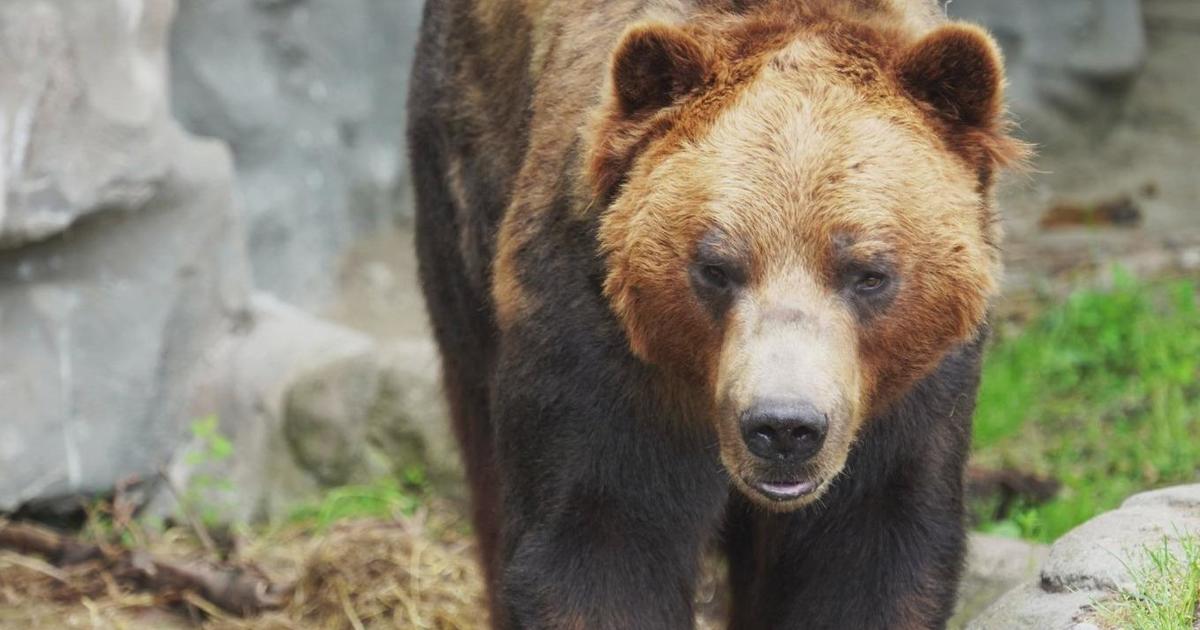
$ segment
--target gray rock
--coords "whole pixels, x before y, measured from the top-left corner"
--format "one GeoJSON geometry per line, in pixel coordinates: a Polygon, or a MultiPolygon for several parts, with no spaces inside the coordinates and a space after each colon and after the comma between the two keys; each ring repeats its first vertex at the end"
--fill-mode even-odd
{"type": "MultiPolygon", "coordinates": [[[[167,34],[176,6],[172,0],[12,0],[0,5],[0,323],[0,510],[78,493],[104,492],[129,474],[152,480],[165,468],[176,492],[187,495],[201,487],[215,511],[241,520],[277,515],[326,486],[360,481],[420,464],[436,477],[454,477],[456,463],[443,422],[434,355],[427,340],[400,341],[381,353],[373,340],[261,295],[250,305],[250,271],[229,153],[223,144],[191,136],[173,119],[168,96],[167,34]],[[214,462],[207,436],[189,436],[194,421],[215,414],[234,449],[231,457],[214,462]]],[[[348,3],[184,1],[172,35],[181,111],[200,129],[233,141],[260,279],[311,306],[333,285],[343,248],[359,235],[391,222],[403,205],[403,94],[418,3],[362,0],[348,3]]],[[[173,494],[160,487],[156,505],[171,504],[173,494]]]]}
{"type": "Polygon", "coordinates": [[[241,231],[232,197],[230,157],[222,146],[185,135],[171,118],[167,107],[164,38],[174,4],[167,0],[13,0],[0,6],[0,106],[3,110],[4,203],[0,215],[0,293],[0,471],[0,511],[30,500],[106,490],[127,475],[152,476],[183,440],[189,420],[183,407],[191,382],[204,370],[203,355],[224,333],[229,313],[240,309],[247,290],[241,231]]]}
{"type": "Polygon", "coordinates": [[[955,614],[948,627],[960,628],[1013,588],[1023,583],[1036,579],[1040,568],[1048,553],[1048,546],[1030,542],[975,533],[970,538],[965,571],[960,590],[955,614]]]}
{"type": "Polygon", "coordinates": [[[1038,579],[1017,588],[1005,595],[967,626],[971,630],[1022,628],[1039,629],[1085,628],[1092,623],[1090,617],[1093,604],[1136,588],[1129,571],[1150,560],[1145,555],[1145,548],[1165,544],[1178,547],[1178,536],[1200,531],[1200,484],[1148,492],[1130,497],[1119,509],[1102,514],[1069,532],[1052,545],[1038,579]]]}
{"type": "Polygon", "coordinates": [[[207,377],[197,383],[188,407],[191,417],[217,416],[221,433],[232,445],[230,458],[207,462],[203,438],[178,451],[168,471],[174,491],[165,488],[154,499],[150,511],[163,514],[176,510],[175,494],[186,494],[202,485],[197,502],[213,517],[234,522],[271,521],[287,515],[296,505],[319,497],[326,488],[400,474],[414,466],[426,469],[434,481],[457,480],[455,457],[445,444],[443,412],[432,371],[421,368],[431,357],[424,341],[398,344],[404,351],[381,350],[370,337],[316,318],[267,294],[257,294],[241,327],[210,354],[207,377]]]}
{"type": "Polygon", "coordinates": [[[402,476],[409,467],[421,467],[433,481],[461,481],[459,462],[450,431],[438,376],[438,360],[435,347],[429,339],[401,339],[363,354],[344,358],[310,370],[288,386],[285,400],[283,429],[297,463],[323,485],[333,486],[384,474],[402,476]],[[382,470],[370,468],[367,463],[382,465],[382,470]]]}
{"type": "Polygon", "coordinates": [[[967,625],[967,630],[1066,630],[1073,627],[1088,611],[1092,604],[1105,596],[1102,592],[1082,590],[1059,593],[1048,593],[1034,583],[1016,588],[1002,597],[982,614],[967,625]]]}
{"type": "MultiPolygon", "coordinates": [[[[205,358],[211,367],[196,384],[187,405],[190,418],[217,416],[221,434],[232,443],[232,456],[224,461],[206,461],[204,440],[196,439],[175,453],[168,472],[175,492],[162,491],[151,504],[151,511],[163,513],[175,511],[174,494],[188,492],[204,485],[196,480],[213,479],[222,482],[205,489],[197,499],[214,517],[232,521],[247,522],[286,514],[296,503],[320,493],[320,474],[305,470],[294,454],[285,431],[285,406],[291,386],[336,365],[368,361],[373,347],[369,338],[317,319],[270,296],[256,294],[238,328],[205,358]]],[[[322,464],[312,453],[309,463],[322,464]]]]}
{"type": "Polygon", "coordinates": [[[354,241],[411,214],[404,133],[407,80],[420,14],[421,2],[388,0],[290,1],[184,0],[173,29],[171,47],[172,88],[177,116],[194,132],[223,139],[231,145],[237,166],[238,183],[248,215],[249,247],[256,285],[293,303],[314,309],[327,305],[333,296],[343,254],[354,241]]]}
{"type": "Polygon", "coordinates": [[[0,250],[57,235],[84,217],[112,208],[136,209],[151,201],[167,178],[180,140],[167,108],[165,72],[165,37],[174,2],[156,0],[127,2],[79,0],[12,0],[0,6],[0,182],[0,250]]]}
{"type": "Polygon", "coordinates": [[[440,360],[435,344],[427,337],[397,339],[387,344],[381,350],[386,379],[384,388],[387,405],[377,409],[371,420],[370,443],[383,453],[405,453],[415,444],[420,446],[420,462],[427,468],[430,478],[447,490],[458,487],[453,482],[461,482],[461,462],[451,429],[440,379],[440,360]]]}
{"type": "Polygon", "coordinates": [[[1128,566],[1134,566],[1141,560],[1139,553],[1148,546],[1161,544],[1164,538],[1174,538],[1177,533],[1200,530],[1200,515],[1190,515],[1166,506],[1141,506],[1135,501],[1135,505],[1102,514],[1066,534],[1053,545],[1042,572],[1042,586],[1049,590],[1059,591],[1075,589],[1104,590],[1115,592],[1132,589],[1134,585],[1128,570],[1128,566]]]}
{"type": "Polygon", "coordinates": [[[1177,486],[1141,493],[1128,498],[1122,504],[1122,509],[1129,508],[1152,507],[1165,507],[1180,511],[1185,514],[1192,514],[1200,518],[1200,484],[1177,486]]]}
{"type": "MultiPolygon", "coordinates": [[[[334,361],[310,371],[288,387],[285,395],[282,430],[297,464],[323,486],[336,486],[352,482],[364,467],[367,444],[366,436],[370,417],[382,403],[380,367],[371,354],[363,354],[334,361]]],[[[420,453],[409,452],[407,460],[415,464],[420,453]]]]}

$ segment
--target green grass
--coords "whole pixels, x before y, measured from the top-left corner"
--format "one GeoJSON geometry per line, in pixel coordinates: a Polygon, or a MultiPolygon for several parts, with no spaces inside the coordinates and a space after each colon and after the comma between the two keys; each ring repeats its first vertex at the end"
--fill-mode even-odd
{"type": "Polygon", "coordinates": [[[310,526],[320,531],[340,521],[365,518],[390,518],[399,515],[411,516],[422,505],[427,489],[427,483],[423,470],[413,466],[405,472],[403,479],[382,478],[367,484],[343,486],[331,489],[318,500],[299,506],[291,512],[287,520],[291,524],[310,526]]]}
{"type": "Polygon", "coordinates": [[[1182,537],[1176,550],[1166,540],[1159,546],[1145,548],[1142,552],[1143,558],[1134,559],[1127,566],[1134,583],[1133,589],[1122,593],[1114,600],[1095,603],[1097,619],[1104,627],[1134,630],[1192,630],[1196,622],[1195,617],[1200,590],[1200,538],[1193,535],[1182,537]]]}
{"type": "MultiPolygon", "coordinates": [[[[974,445],[976,462],[988,467],[1011,467],[1057,478],[1064,485],[1056,498],[1042,505],[1018,505],[1003,522],[985,522],[982,528],[1050,541],[1100,512],[1116,507],[1129,494],[1151,487],[1197,480],[1200,463],[1200,315],[1193,281],[1143,284],[1118,271],[1110,289],[1079,291],[1015,335],[999,335],[985,360],[975,424],[974,445]]],[[[978,514],[987,514],[988,505],[975,505],[978,514]]]]}

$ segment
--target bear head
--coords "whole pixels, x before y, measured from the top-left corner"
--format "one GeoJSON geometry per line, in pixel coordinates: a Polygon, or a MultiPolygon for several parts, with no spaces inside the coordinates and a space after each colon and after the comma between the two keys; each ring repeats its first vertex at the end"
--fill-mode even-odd
{"type": "Polygon", "coordinates": [[[956,347],[979,334],[1000,273],[999,231],[991,200],[994,172],[1021,159],[1026,148],[1007,134],[1003,104],[1003,64],[997,45],[981,28],[949,22],[918,33],[849,16],[793,10],[707,17],[679,25],[641,23],[627,30],[612,56],[605,95],[589,127],[587,177],[603,207],[598,235],[606,263],[605,294],[637,357],[682,384],[718,437],[722,462],[740,491],[770,509],[793,510],[818,498],[843,468],[863,424],[880,415],[956,347]]]}

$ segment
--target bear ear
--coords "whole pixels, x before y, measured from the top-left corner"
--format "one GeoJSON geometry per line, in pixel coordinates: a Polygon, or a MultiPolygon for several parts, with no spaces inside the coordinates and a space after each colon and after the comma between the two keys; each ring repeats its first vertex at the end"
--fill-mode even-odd
{"type": "Polygon", "coordinates": [[[695,38],[676,27],[660,24],[641,24],[629,28],[616,47],[611,60],[610,87],[603,103],[594,117],[589,131],[590,151],[588,171],[594,194],[599,198],[607,200],[616,192],[644,142],[654,131],[654,113],[672,105],[707,82],[715,67],[712,58],[695,38]]]}
{"type": "Polygon", "coordinates": [[[660,24],[636,25],[626,32],[614,53],[612,63],[612,82],[619,114],[629,117],[667,107],[704,83],[709,66],[706,53],[695,39],[680,29],[660,24]]]}
{"type": "Polygon", "coordinates": [[[950,24],[938,28],[925,36],[903,53],[898,65],[899,78],[905,89],[915,98],[929,105],[947,122],[979,128],[992,129],[1002,123],[1004,74],[1002,54],[994,41],[982,28],[964,24],[950,24]]]}

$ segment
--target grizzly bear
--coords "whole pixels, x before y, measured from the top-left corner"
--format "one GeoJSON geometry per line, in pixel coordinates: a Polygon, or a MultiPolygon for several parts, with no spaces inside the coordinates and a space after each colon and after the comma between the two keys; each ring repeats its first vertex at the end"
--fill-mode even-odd
{"type": "Polygon", "coordinates": [[[1024,153],[1004,122],[1002,61],[994,41],[979,28],[946,20],[934,0],[428,0],[411,85],[408,130],[417,199],[417,247],[421,280],[443,362],[445,392],[464,458],[494,628],[690,629],[700,559],[714,544],[727,555],[732,629],[943,627],[952,610],[964,552],[963,474],[989,305],[1000,275],[999,232],[991,195],[996,174],[1024,153]]]}

